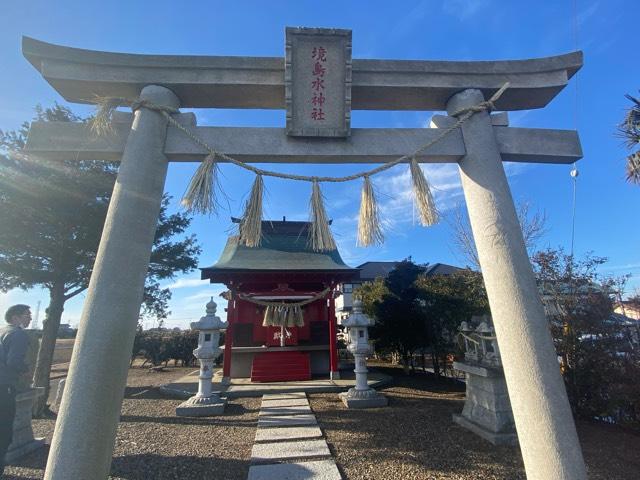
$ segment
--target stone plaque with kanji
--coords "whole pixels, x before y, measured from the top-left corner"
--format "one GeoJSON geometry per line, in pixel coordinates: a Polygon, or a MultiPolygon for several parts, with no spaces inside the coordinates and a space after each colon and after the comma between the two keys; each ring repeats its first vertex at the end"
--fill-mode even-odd
{"type": "Polygon", "coordinates": [[[350,135],[352,61],[351,54],[351,31],[342,29],[296,28],[287,27],[286,33],[285,83],[286,115],[286,130],[288,135],[310,137],[345,137],[350,135]]]}

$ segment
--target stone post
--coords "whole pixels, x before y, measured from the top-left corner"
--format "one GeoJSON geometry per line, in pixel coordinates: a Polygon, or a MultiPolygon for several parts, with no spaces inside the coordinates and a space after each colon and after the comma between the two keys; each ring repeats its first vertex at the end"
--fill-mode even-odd
{"type": "Polygon", "coordinates": [[[335,292],[333,288],[329,294],[328,307],[329,337],[330,347],[329,353],[330,357],[330,380],[339,380],[340,376],[337,343],[337,321],[335,311],[335,292]]]}
{"type": "Polygon", "coordinates": [[[28,388],[23,391],[19,391],[16,396],[16,412],[13,425],[13,434],[12,441],[7,450],[4,461],[11,462],[45,445],[45,438],[34,438],[34,434],[32,426],[32,412],[34,404],[40,396],[44,395],[45,391],[44,387],[37,387],[33,388],[28,388]]]}
{"type": "MultiPolygon", "coordinates": [[[[136,111],[119,169],[84,305],[71,363],[45,473],[45,480],[103,479],[108,477],[135,332],[164,186],[168,164],[164,152],[167,124],[165,117],[157,112],[142,108],[136,111]]],[[[151,85],[144,87],[139,97],[155,104],[177,108],[180,100],[169,90],[160,86],[151,85]]]]}
{"type": "Polygon", "coordinates": [[[369,387],[367,377],[368,370],[366,364],[366,356],[370,354],[372,350],[368,340],[368,328],[370,325],[370,318],[362,312],[362,303],[360,299],[355,299],[353,303],[353,310],[348,317],[342,323],[348,330],[349,340],[349,344],[347,348],[354,356],[355,360],[355,365],[356,385],[347,392],[342,392],[339,396],[347,408],[365,408],[386,406],[388,402],[386,397],[373,389],[369,387]]]}
{"type": "Polygon", "coordinates": [[[199,385],[197,394],[181,404],[176,409],[176,416],[206,416],[223,414],[227,399],[221,399],[218,392],[212,392],[213,363],[221,351],[219,347],[220,331],[227,327],[227,322],[222,322],[219,317],[215,315],[217,306],[212,297],[206,306],[206,315],[197,322],[192,322],[190,327],[194,330],[199,330],[198,348],[193,351],[194,355],[200,362],[199,385]]]}
{"type": "Polygon", "coordinates": [[[222,385],[229,385],[231,382],[230,372],[233,341],[233,321],[235,318],[235,296],[232,290],[231,292],[231,296],[228,300],[227,315],[227,325],[224,348],[223,361],[223,372],[222,385]]]}
{"type": "MultiPolygon", "coordinates": [[[[461,128],[467,154],[458,163],[470,220],[492,314],[517,432],[528,480],[586,480],[586,472],[582,454],[553,343],[523,239],[489,114],[483,111],[471,117],[461,128]]],[[[453,96],[448,102],[447,110],[450,115],[485,100],[479,90],[467,89],[453,96]]]]}

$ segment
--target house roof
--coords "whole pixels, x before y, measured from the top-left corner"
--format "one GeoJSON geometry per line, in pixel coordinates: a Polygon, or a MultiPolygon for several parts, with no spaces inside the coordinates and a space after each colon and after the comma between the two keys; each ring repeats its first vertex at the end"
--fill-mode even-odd
{"type": "MultiPolygon", "coordinates": [[[[357,267],[360,271],[360,281],[372,281],[379,277],[386,278],[393,269],[401,262],[397,261],[390,261],[388,262],[367,262],[362,264],[357,267]]],[[[430,276],[437,275],[449,275],[462,270],[461,268],[446,264],[441,263],[427,264],[426,271],[426,275],[430,276]]]]}
{"type": "Polygon", "coordinates": [[[428,264],[426,273],[428,276],[441,275],[450,275],[463,270],[463,269],[458,267],[446,264],[440,263],[436,263],[432,264],[428,264]]]}
{"type": "Polygon", "coordinates": [[[333,272],[337,271],[356,272],[356,270],[345,264],[337,250],[322,252],[316,252],[308,245],[307,238],[310,222],[293,222],[292,221],[262,221],[262,241],[260,247],[247,247],[237,235],[229,237],[225,247],[218,261],[213,266],[201,268],[203,279],[211,278],[213,274],[222,272],[279,271],[296,271],[333,272]]]}
{"type": "Polygon", "coordinates": [[[356,267],[360,270],[360,280],[365,281],[372,281],[379,277],[386,278],[391,271],[401,262],[396,261],[384,262],[377,262],[366,262],[356,267]]]}

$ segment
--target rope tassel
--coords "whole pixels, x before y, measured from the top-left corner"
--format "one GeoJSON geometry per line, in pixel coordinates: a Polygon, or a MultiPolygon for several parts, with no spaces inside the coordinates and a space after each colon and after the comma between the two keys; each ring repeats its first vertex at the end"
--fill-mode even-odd
{"type": "Polygon", "coordinates": [[[435,203],[431,193],[429,185],[423,172],[414,156],[410,162],[410,170],[412,178],[413,188],[416,204],[419,214],[421,226],[430,226],[436,224],[439,220],[439,215],[435,206],[435,203]]]}
{"type": "Polygon", "coordinates": [[[272,326],[273,324],[274,311],[274,307],[270,305],[265,308],[264,318],[263,321],[262,326],[266,327],[268,326],[272,326]]]}
{"type": "Polygon", "coordinates": [[[309,232],[309,238],[308,243],[314,251],[332,251],[338,249],[329,227],[329,222],[324,205],[321,191],[317,180],[313,180],[312,185],[312,193],[310,203],[311,228],[309,232]]]}
{"type": "Polygon", "coordinates": [[[96,106],[96,111],[94,115],[90,120],[90,129],[93,134],[98,137],[106,137],[113,133],[113,129],[111,121],[113,113],[126,100],[118,97],[107,97],[95,96],[92,100],[96,106]]]}
{"type": "Polygon", "coordinates": [[[376,244],[381,244],[385,241],[381,226],[379,216],[379,211],[375,196],[374,190],[369,176],[367,174],[364,178],[363,188],[361,195],[361,202],[359,215],[358,228],[357,245],[365,247],[376,244]]]}
{"type": "Polygon", "coordinates": [[[181,204],[190,212],[206,214],[217,213],[218,203],[216,197],[216,191],[218,187],[218,180],[219,168],[215,154],[209,154],[196,170],[182,199],[181,204]]]}
{"type": "Polygon", "coordinates": [[[304,316],[302,308],[298,306],[292,306],[291,309],[293,316],[293,326],[301,327],[304,326],[304,316]]]}
{"type": "Polygon", "coordinates": [[[250,196],[245,206],[245,210],[240,225],[240,240],[248,247],[260,247],[262,235],[261,231],[262,217],[263,187],[263,180],[262,175],[258,174],[253,184],[250,196]]]}

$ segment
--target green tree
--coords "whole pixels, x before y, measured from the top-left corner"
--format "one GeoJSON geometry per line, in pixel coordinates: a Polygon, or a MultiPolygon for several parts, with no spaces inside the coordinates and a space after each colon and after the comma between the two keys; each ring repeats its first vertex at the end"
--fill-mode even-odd
{"type": "Polygon", "coordinates": [[[474,315],[481,315],[490,312],[482,278],[479,273],[468,270],[448,275],[436,275],[432,276],[422,275],[416,280],[416,285],[419,290],[419,297],[426,311],[426,318],[428,335],[434,372],[436,376],[441,376],[441,368],[447,356],[455,351],[458,328],[463,321],[467,321],[474,315]]]}
{"type": "MultiPolygon", "coordinates": [[[[626,94],[626,98],[632,102],[632,106],[628,110],[623,122],[619,125],[619,134],[624,138],[628,148],[631,150],[640,145],[640,100],[626,94]]],[[[640,149],[632,152],[627,156],[627,164],[626,171],[627,181],[638,184],[640,184],[640,149]]]]}
{"type": "MultiPolygon", "coordinates": [[[[85,290],[88,285],[117,171],[117,164],[101,161],[49,160],[23,154],[30,123],[25,122],[18,131],[0,132],[0,255],[0,290],[5,291],[15,288],[28,289],[41,286],[49,291],[49,303],[46,312],[34,379],[34,385],[45,387],[46,393],[37,409],[38,414],[45,408],[49,387],[49,377],[57,333],[65,303],[85,290]]],[[[164,197],[146,284],[143,308],[143,314],[166,317],[170,291],[160,288],[159,280],[172,278],[177,272],[188,272],[196,267],[200,248],[193,236],[175,239],[189,227],[191,219],[183,213],[168,215],[167,210],[169,199],[164,197]]],[[[50,108],[36,107],[35,121],[83,121],[68,109],[57,104],[50,108]]]]}
{"type": "Polygon", "coordinates": [[[356,294],[362,299],[365,312],[373,316],[376,321],[371,329],[371,337],[378,350],[398,353],[407,374],[409,369],[414,352],[428,343],[425,311],[420,301],[419,291],[415,283],[419,276],[425,271],[425,267],[417,265],[409,260],[405,260],[397,265],[385,280],[378,280],[370,284],[365,284],[357,290],[356,294]]]}

